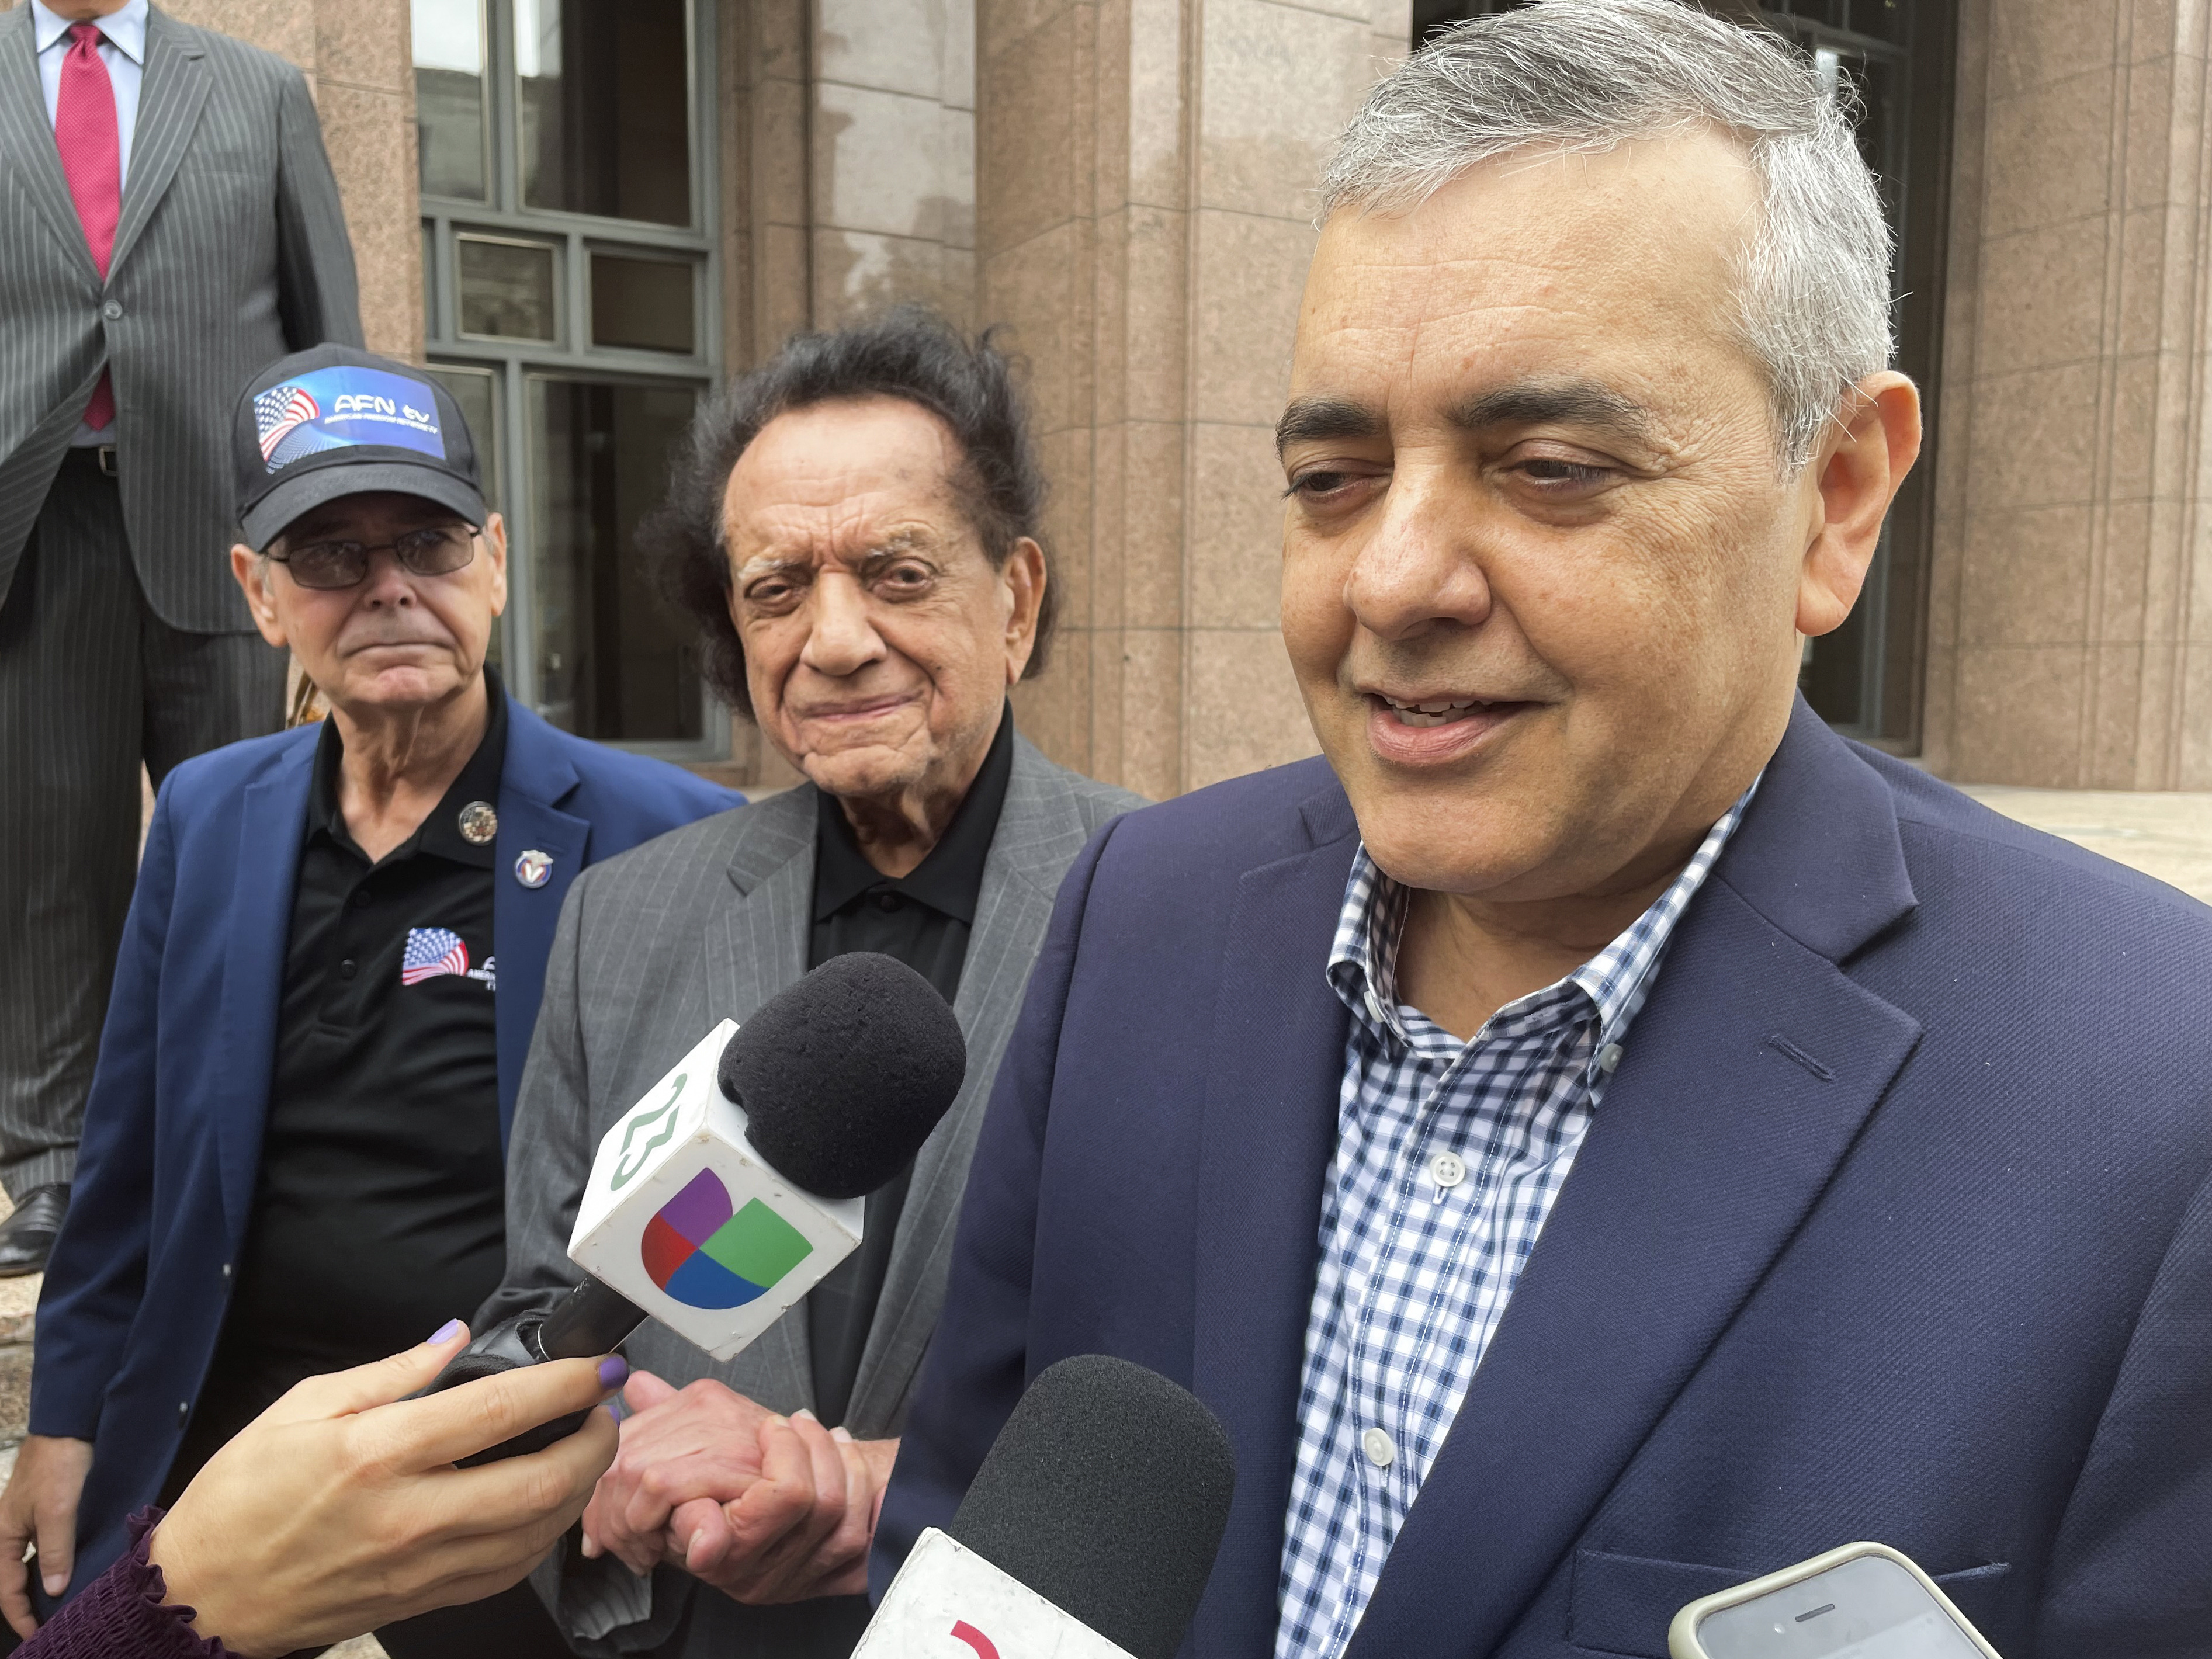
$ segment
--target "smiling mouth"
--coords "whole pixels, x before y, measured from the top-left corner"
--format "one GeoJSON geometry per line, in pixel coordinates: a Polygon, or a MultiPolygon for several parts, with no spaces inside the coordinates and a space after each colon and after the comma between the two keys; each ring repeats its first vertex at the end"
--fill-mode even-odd
{"type": "Polygon", "coordinates": [[[803,720],[851,720],[869,719],[893,713],[906,706],[912,699],[903,696],[885,696],[852,705],[819,707],[799,711],[798,717],[803,720]]]}
{"type": "Polygon", "coordinates": [[[1504,714],[1531,706],[1522,701],[1472,699],[1402,701],[1378,693],[1370,694],[1376,703],[1394,715],[1399,723],[1410,727],[1430,727],[1444,726],[1480,715],[1504,714]]]}

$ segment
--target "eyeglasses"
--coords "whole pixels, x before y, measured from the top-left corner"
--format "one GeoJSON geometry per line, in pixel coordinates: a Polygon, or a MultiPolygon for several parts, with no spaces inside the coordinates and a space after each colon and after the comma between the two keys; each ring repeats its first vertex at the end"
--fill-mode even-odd
{"type": "Polygon", "coordinates": [[[338,591],[359,586],[368,576],[373,553],[389,550],[404,570],[419,576],[449,574],[467,566],[474,557],[476,530],[464,524],[411,530],[386,544],[368,545],[349,541],[319,541],[268,556],[288,567],[295,581],[305,588],[338,591]]]}

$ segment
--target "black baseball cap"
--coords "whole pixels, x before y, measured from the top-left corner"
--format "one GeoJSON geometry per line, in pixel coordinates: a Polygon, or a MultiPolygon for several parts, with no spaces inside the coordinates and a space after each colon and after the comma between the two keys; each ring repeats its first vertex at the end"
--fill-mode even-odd
{"type": "Polygon", "coordinates": [[[338,497],[368,492],[399,492],[421,496],[452,510],[477,528],[487,520],[474,442],[458,404],[441,385],[422,369],[356,348],[327,343],[284,357],[256,375],[238,403],[233,424],[239,520],[247,544],[258,552],[304,513],[338,497]]]}

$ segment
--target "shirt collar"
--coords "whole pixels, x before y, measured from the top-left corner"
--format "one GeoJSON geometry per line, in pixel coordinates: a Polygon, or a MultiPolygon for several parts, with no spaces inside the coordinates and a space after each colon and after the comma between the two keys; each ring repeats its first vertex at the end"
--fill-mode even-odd
{"type": "MultiPolygon", "coordinates": [[[[94,21],[106,40],[135,63],[143,65],[149,0],[131,0],[116,13],[94,21]]],[[[39,0],[31,0],[36,51],[41,53],[65,37],[71,21],[57,15],[39,0]]]]}
{"type": "MultiPolygon", "coordinates": [[[[1597,1048],[1620,1042],[1646,999],[1676,924],[1735,831],[1764,776],[1762,772],[1708,832],[1691,860],[1656,901],[1605,948],[1559,981],[1505,1006],[1492,1020],[1553,1006],[1584,1002],[1599,1018],[1597,1048]]],[[[1327,969],[1330,983],[1356,1021],[1378,1040],[1401,1047],[1410,1042],[1400,1015],[1394,969],[1410,892],[1375,866],[1363,842],[1354,857],[1327,969]]]]}
{"type": "MultiPolygon", "coordinates": [[[[489,870],[495,862],[493,842],[473,842],[461,833],[459,817],[465,807],[477,801],[497,806],[508,725],[506,695],[495,669],[484,667],[489,715],[485,733],[473,754],[415,833],[386,856],[390,862],[422,851],[459,863],[489,870]]],[[[337,779],[343,743],[335,721],[326,717],[319,738],[312,776],[307,818],[308,834],[324,833],[340,847],[364,857],[346,825],[337,799],[337,779]]]]}
{"type": "Polygon", "coordinates": [[[1002,811],[1012,768],[1014,724],[1010,705],[1004,711],[985,760],[943,836],[915,871],[902,878],[886,877],[866,860],[838,799],[824,791],[819,794],[812,919],[823,921],[866,892],[894,892],[971,926],[975,919],[985,866],[1002,811]]]}

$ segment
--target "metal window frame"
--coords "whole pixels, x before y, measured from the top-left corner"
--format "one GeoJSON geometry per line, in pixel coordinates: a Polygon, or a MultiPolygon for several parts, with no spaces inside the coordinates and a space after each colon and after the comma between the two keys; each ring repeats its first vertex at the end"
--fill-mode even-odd
{"type": "MultiPolygon", "coordinates": [[[[715,6],[711,0],[687,0],[685,9],[690,66],[690,225],[682,228],[522,205],[514,0],[483,0],[487,67],[484,106],[490,149],[489,201],[422,196],[421,216],[429,283],[424,303],[425,355],[435,365],[489,371],[495,378],[495,434],[510,544],[508,607],[501,622],[502,672],[512,693],[537,709],[543,682],[537,636],[539,609],[534,592],[535,501],[544,461],[531,453],[527,400],[529,379],[585,380],[687,387],[702,395],[719,381],[724,347],[720,307],[710,302],[721,283],[715,81],[715,6]],[[553,246],[561,338],[552,343],[464,336],[459,327],[457,239],[465,235],[553,246]],[[596,346],[591,340],[590,254],[595,250],[681,260],[695,267],[695,349],[692,354],[596,346]]],[[[730,726],[702,678],[701,738],[694,742],[620,742],[624,750],[686,763],[724,761],[730,756],[730,726]]]]}

